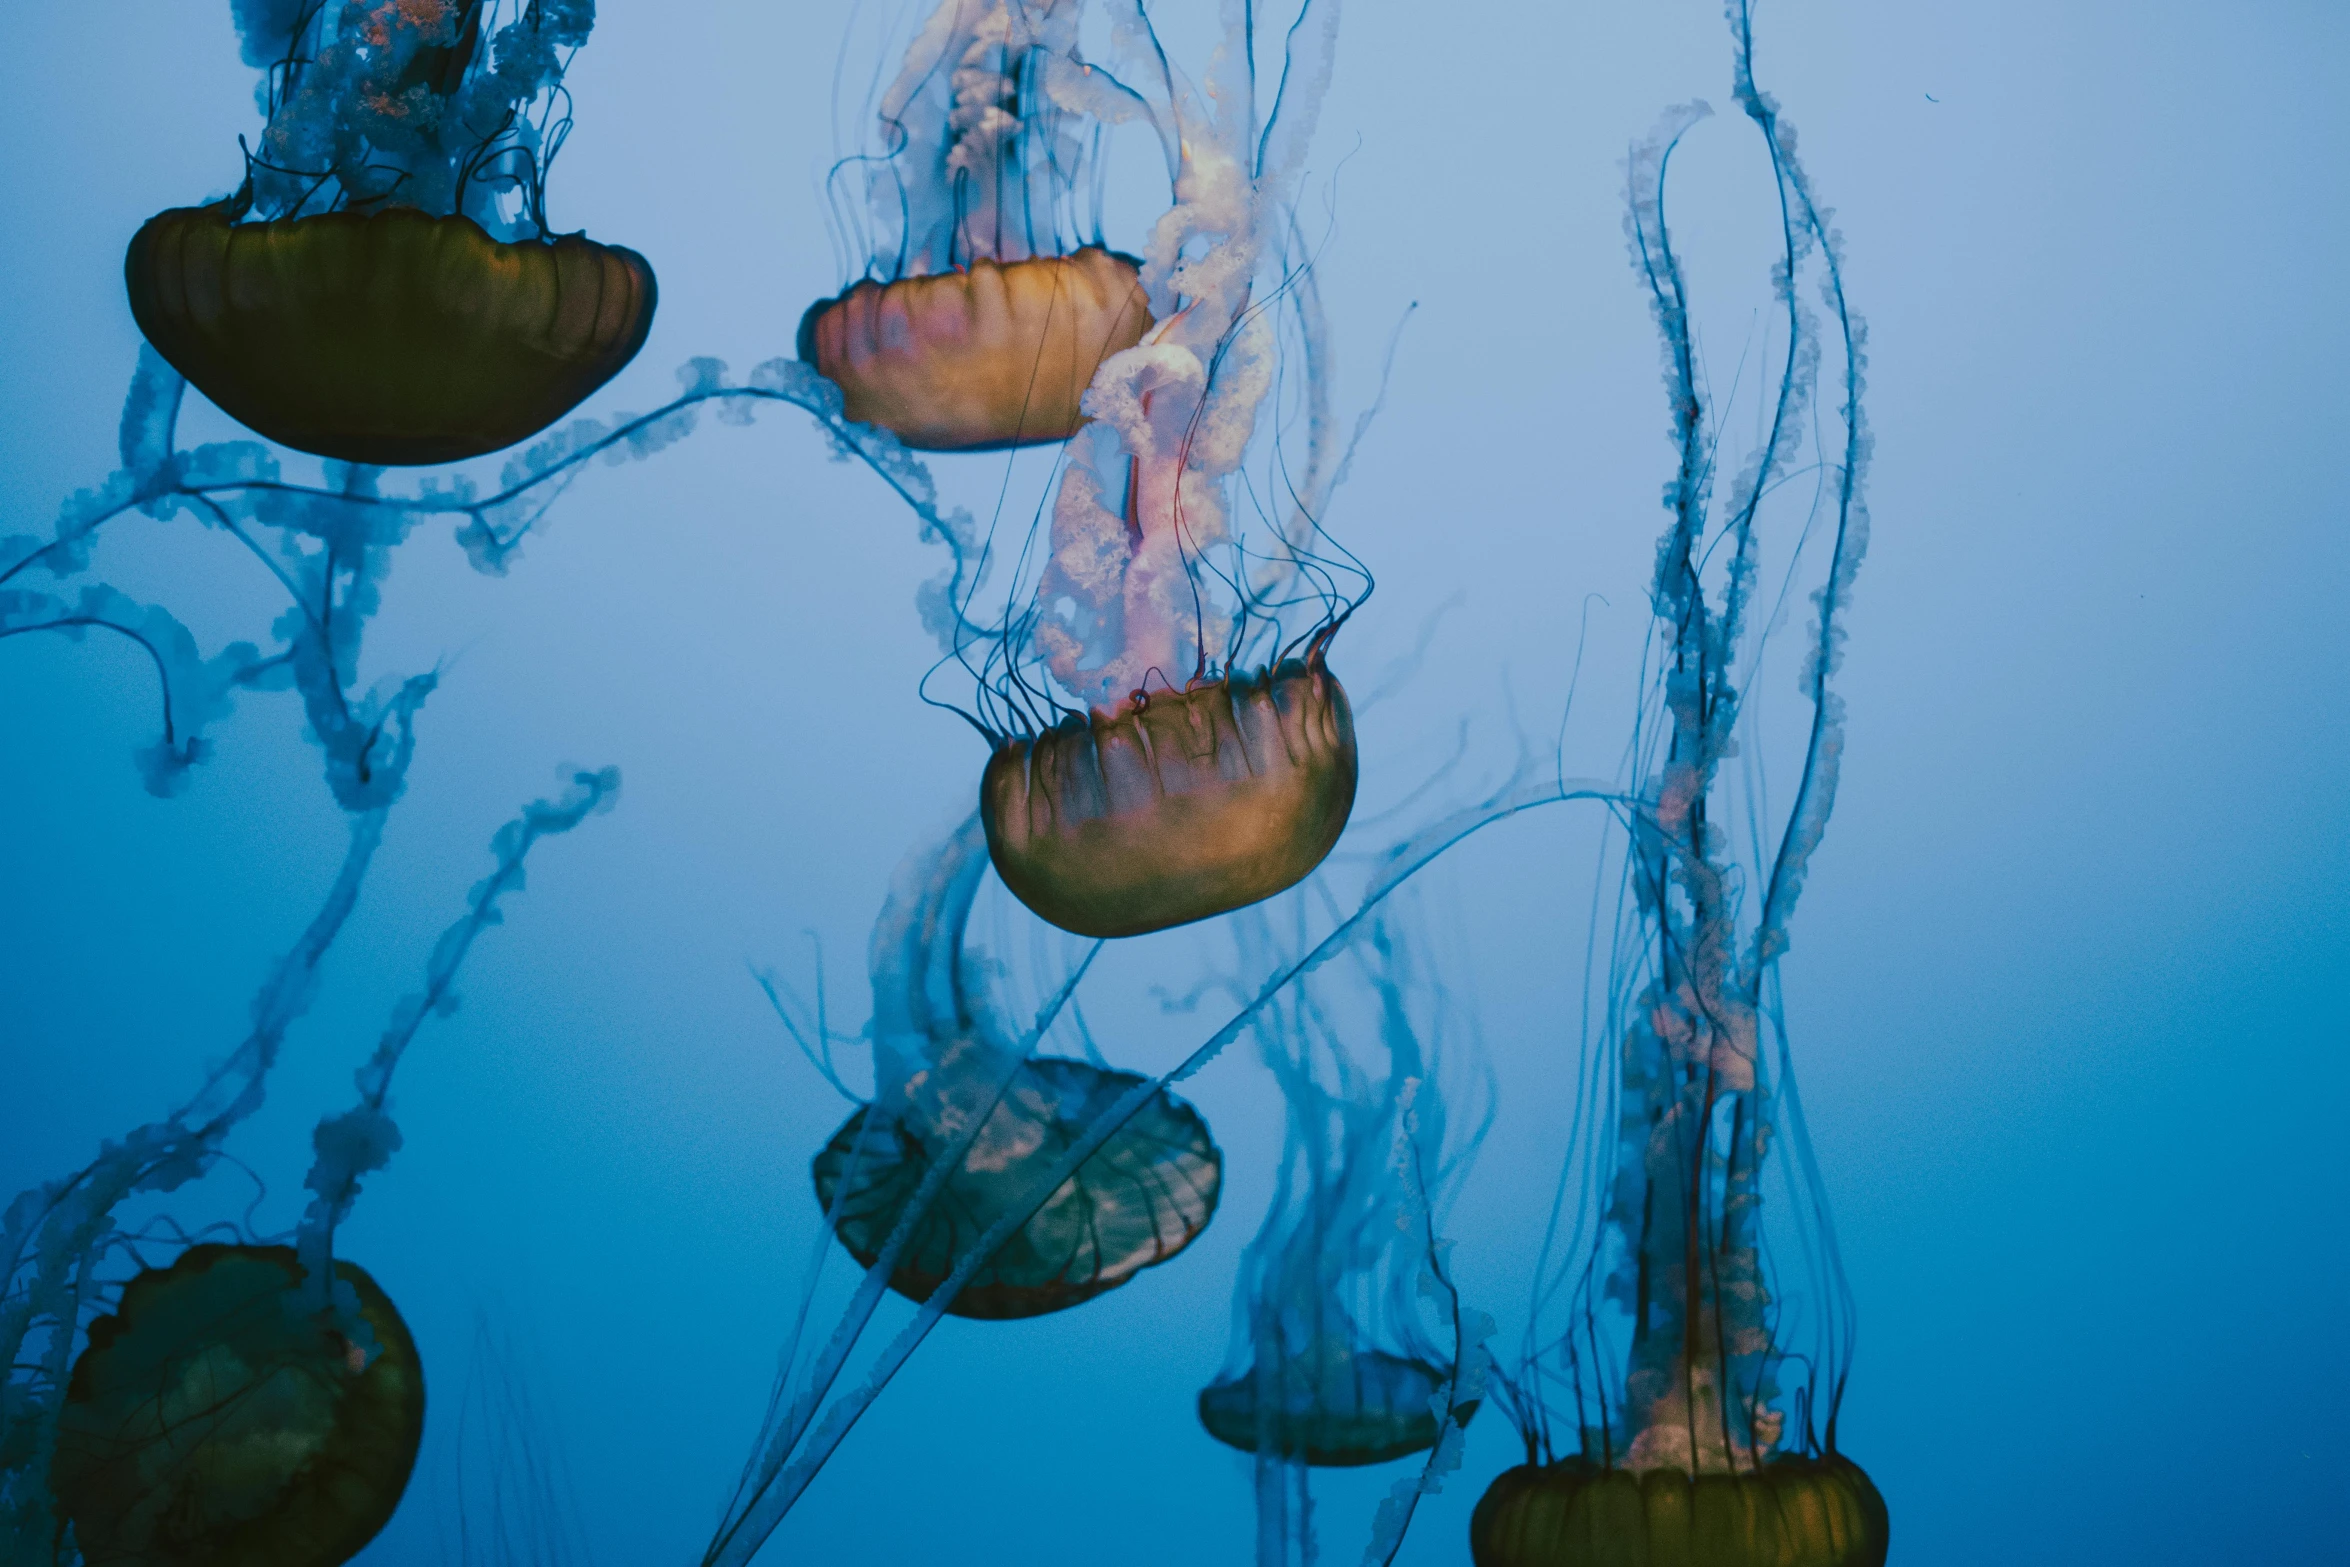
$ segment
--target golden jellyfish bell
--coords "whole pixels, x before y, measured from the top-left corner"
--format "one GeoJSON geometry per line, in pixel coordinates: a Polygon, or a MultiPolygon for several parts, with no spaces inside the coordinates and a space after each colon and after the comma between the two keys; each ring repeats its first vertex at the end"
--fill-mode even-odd
{"type": "Polygon", "coordinates": [[[1112,718],[1095,715],[1002,744],[990,759],[981,784],[982,813],[993,862],[1003,881],[1032,911],[1063,929],[1094,938],[1136,935],[1214,916],[1282,892],[1313,871],[1337,842],[1351,811],[1358,779],[1355,734],[1346,692],[1318,657],[1290,661],[1255,678],[1242,675],[1129,702],[1112,718]]]}
{"type": "Polygon", "coordinates": [[[126,253],[126,282],[134,319],[158,353],[225,412],[272,441],[319,455],[368,464],[411,465],[454,462],[512,446],[560,419],[626,365],[646,341],[656,306],[655,276],[642,255],[577,236],[501,244],[465,215],[435,217],[411,208],[329,213],[282,221],[232,223],[226,205],[166,210],[141,227],[126,253]]]}
{"type": "Polygon", "coordinates": [[[843,389],[845,418],[888,429],[909,447],[927,450],[987,450],[1067,439],[1085,421],[1079,402],[1102,360],[1137,343],[1152,322],[1135,261],[1096,246],[1071,253],[1003,263],[982,258],[953,271],[881,284],[866,280],[808,310],[800,329],[800,356],[843,389]]]}

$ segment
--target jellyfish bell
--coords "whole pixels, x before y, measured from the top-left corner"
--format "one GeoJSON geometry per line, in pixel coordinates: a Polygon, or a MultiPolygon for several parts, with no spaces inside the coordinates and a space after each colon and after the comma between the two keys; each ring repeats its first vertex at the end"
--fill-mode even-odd
{"type": "Polygon", "coordinates": [[[1611,1567],[1883,1567],[1889,1548],[1889,1521],[1885,1502],[1865,1473],[1848,1459],[1831,1452],[1817,1458],[1783,1454],[1735,1472],[1690,1473],[1666,1465],[1640,1472],[1575,1458],[1544,1466],[1522,1465],[1499,1475],[1473,1510],[1470,1546],[1475,1567],[1575,1567],[1606,1562],[1611,1567]]]}
{"type": "Polygon", "coordinates": [[[1103,360],[1136,344],[1153,322],[1139,262],[1100,243],[1098,213],[1089,221],[1075,210],[1099,150],[1099,121],[1052,90],[1053,74],[1075,69],[1079,0],[943,0],[913,41],[901,73],[878,107],[890,154],[843,164],[866,175],[864,197],[881,223],[858,279],[836,297],[815,302],[801,320],[799,356],[841,387],[847,419],[880,426],[918,450],[977,451],[1062,441],[1085,422],[1079,401],[1103,360]]]}
{"type": "Polygon", "coordinates": [[[268,65],[268,124],[234,199],[159,213],[133,236],[124,265],[132,316],[155,350],[226,412],[272,441],[339,460],[381,465],[449,463],[507,447],[552,424],[627,365],[646,340],[658,298],[651,266],[634,251],[548,230],[543,179],[570,123],[555,111],[565,61],[593,27],[592,6],[534,2],[485,40],[485,0],[428,0],[388,7],[338,0],[308,7],[239,7],[247,62],[268,65]]]}
{"type": "MultiPolygon", "coordinates": [[[[1354,1347],[1341,1336],[1322,1340],[1323,1348],[1213,1382],[1198,1394],[1198,1415],[1208,1434],[1229,1447],[1321,1467],[1358,1467],[1386,1462],[1430,1449],[1442,1429],[1435,1410],[1452,1380],[1450,1372],[1419,1358],[1354,1347]]],[[[1454,1418],[1463,1424],[1474,1414],[1474,1403],[1454,1408],[1454,1418]]]]}
{"type": "Polygon", "coordinates": [[[1076,716],[1036,736],[1008,736],[993,753],[981,778],[981,803],[991,857],[1007,887],[1040,917],[1083,936],[1133,936],[1206,918],[1274,896],[1310,874],[1334,846],[1350,815],[1358,781],[1353,717],[1343,687],[1317,651],[1255,675],[1235,674],[1162,695],[1139,691],[1111,713],[1076,716]]]}
{"type": "Polygon", "coordinates": [[[303,1267],[288,1247],[203,1244],[130,1280],[114,1313],[95,1322],[71,1375],[59,1423],[51,1486],[87,1567],[174,1567],[233,1562],[249,1567],[335,1567],[358,1553],[393,1514],[413,1469],[422,1433],[425,1388],[414,1342],[388,1296],[354,1263],[337,1262],[335,1280],[355,1298],[364,1335],[347,1335],[337,1313],[312,1309],[303,1267]]]}
{"type": "Polygon", "coordinates": [[[816,1193],[844,1247],[870,1269],[903,1223],[910,1226],[892,1265],[890,1286],[913,1300],[926,1300],[982,1235],[1006,1216],[1035,1208],[945,1308],[961,1316],[998,1319],[1037,1316],[1078,1305],[1181,1253],[1213,1217],[1220,1192],[1221,1155],[1198,1111],[1162,1088],[1049,1194],[1040,1183],[1090,1126],[1146,1080],[1082,1060],[1031,1056],[994,1009],[987,984],[994,967],[966,943],[970,912],[989,864],[983,830],[973,816],[942,841],[909,855],[876,923],[871,950],[876,1095],[841,1126],[812,1162],[816,1193]]]}
{"type": "Polygon", "coordinates": [[[555,422],[624,367],[647,340],[656,301],[655,275],[641,254],[574,235],[502,244],[465,214],[435,217],[409,207],[316,214],[287,221],[232,222],[227,205],[167,210],[146,222],[131,242],[124,271],[134,320],[156,350],[225,412],[272,441],[315,454],[368,464],[415,465],[458,461],[511,446],[555,422]]]}
{"type": "MultiPolygon", "coordinates": [[[[837,1213],[836,1234],[859,1263],[871,1267],[953,1132],[978,1113],[987,1116],[978,1136],[921,1216],[890,1277],[891,1288],[917,1302],[927,1299],[972,1244],[1006,1212],[1035,1201],[1037,1177],[1056,1162],[1091,1122],[1144,1079],[1072,1059],[1036,1057],[1024,1063],[1000,1101],[975,1077],[954,1085],[937,1101],[892,1118],[869,1107],[856,1111],[816,1156],[813,1173],[819,1202],[837,1213]]],[[[1197,1110],[1163,1090],[1079,1167],[978,1271],[945,1309],[978,1320],[1028,1318],[1072,1308],[1126,1283],[1143,1269],[1171,1259],[1200,1234],[1213,1214],[1220,1190],[1221,1156],[1197,1110]]]]}
{"type": "MultiPolygon", "coordinates": [[[[1368,984],[1340,985],[1305,974],[1256,1012],[1250,1026],[1286,1109],[1283,1142],[1267,1216],[1243,1253],[1234,1288],[1232,1344],[1220,1373],[1197,1394],[1197,1416],[1210,1438],[1253,1456],[1259,1564],[1321,1560],[1311,1469],[1365,1467],[1430,1452],[1419,1479],[1398,1482],[1397,1494],[1420,1492],[1441,1455],[1460,1451],[1455,1433],[1475,1415],[1483,1387],[1437,1233],[1490,1118],[1474,1112],[1465,1128],[1456,1112],[1490,1104],[1477,1073],[1462,1079],[1450,1040],[1476,1046],[1432,968],[1423,968],[1408,901],[1371,914],[1347,956],[1368,984]],[[1442,1345],[1427,1310],[1433,1304],[1454,1329],[1442,1345]]],[[[1255,909],[1231,922],[1241,970],[1226,983],[1244,995],[1269,954],[1284,961],[1275,916],[1255,909]]],[[[1365,1561],[1392,1560],[1375,1536],[1365,1561]]]]}
{"type": "Polygon", "coordinates": [[[845,418],[884,427],[912,448],[945,451],[986,450],[1065,440],[1085,421],[1079,401],[1103,359],[1136,344],[1152,321],[1135,260],[1091,245],[1066,256],[1041,256],[1001,263],[985,256],[952,271],[879,283],[863,278],[839,295],[811,306],[800,326],[799,355],[842,388],[845,418]]]}

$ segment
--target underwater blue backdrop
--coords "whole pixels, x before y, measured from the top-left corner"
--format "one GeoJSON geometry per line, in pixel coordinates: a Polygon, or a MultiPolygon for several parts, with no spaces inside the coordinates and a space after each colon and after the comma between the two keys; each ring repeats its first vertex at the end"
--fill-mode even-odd
{"type": "MultiPolygon", "coordinates": [[[[1759,61],[1845,234],[1854,299],[1871,324],[1875,537],[1849,627],[1844,788],[1783,968],[1798,1067],[1862,1325],[1840,1436],[1892,1507],[1895,1563],[2340,1562],[2348,1538],[2342,1105],[2350,1086],[2345,499],[2350,14],[2326,3],[1772,4],[1758,12],[1759,61]]],[[[935,655],[911,599],[939,562],[880,488],[783,409],[576,483],[505,579],[477,575],[438,526],[403,546],[367,646],[370,673],[444,666],[386,847],[260,1114],[231,1149],[266,1180],[265,1228],[291,1222],[310,1133],[486,864],[488,835],[569,762],[622,769],[620,809],[545,847],[399,1083],[405,1151],[369,1188],[342,1242],[398,1299],[432,1368],[433,1424],[407,1505],[362,1563],[450,1561],[494,1464],[460,1408],[528,1409],[533,1452],[564,1469],[563,1561],[681,1563],[699,1550],[756,1426],[817,1223],[806,1160],[845,1111],[776,1024],[750,966],[811,983],[817,934],[834,1006],[862,1020],[864,940],[894,864],[968,805],[982,748],[912,691],[935,655]]],[[[1367,685],[1434,628],[1411,679],[1363,715],[1366,818],[1398,804],[1467,737],[1456,794],[1507,771],[1523,731],[1550,743],[1589,627],[1564,748],[1570,772],[1613,772],[1630,708],[1670,447],[1648,306],[1623,261],[1621,158],[1669,102],[1729,99],[1726,32],[1708,0],[1435,8],[1363,1],[1350,10],[1305,192],[1349,415],[1373,397],[1387,334],[1414,300],[1386,403],[1331,522],[1381,581],[1334,656],[1367,685]]],[[[57,1174],[177,1100],[242,1031],[252,989],[317,905],[344,838],[290,695],[245,696],[181,799],[149,798],[127,759],[153,736],[152,678],[133,649],[26,636],[0,650],[0,1195],[57,1174]]],[[[943,1326],[840,1451],[765,1559],[1169,1564],[1247,1559],[1247,1463],[1200,1432],[1191,1400],[1225,1357],[1232,1269],[1269,1196],[1281,1106],[1254,1055],[1237,1049],[1188,1086],[1227,1152],[1224,1214],[1180,1261],[1064,1316],[943,1326]]],[[[653,407],[692,354],[749,364],[790,350],[801,309],[841,285],[817,187],[882,55],[875,19],[832,5],[608,3],[569,77],[578,123],[550,187],[553,220],[650,255],[663,293],[650,345],[589,409],[653,407]]],[[[121,296],[121,248],[146,215],[226,190],[256,117],[224,4],[127,0],[1,13],[0,532],[43,531],[62,496],[105,476],[138,339],[121,296]]],[[[1505,823],[1447,858],[1425,894],[1496,1066],[1501,1112],[1448,1229],[1463,1290],[1515,1340],[1571,1106],[1595,817],[1505,823]]],[[[1754,139],[1725,114],[1685,146],[1675,217],[1718,379],[1756,342],[1774,221],[1754,139]]],[[[208,643],[261,632],[277,586],[215,534],[131,518],[101,549],[102,576],[180,611],[208,643]]],[[[1171,1066],[1214,1021],[1161,1005],[1227,947],[1215,929],[1121,943],[1088,980],[1087,1021],[1122,1066],[1171,1066]]],[[[1487,1419],[1400,1560],[1465,1563],[1467,1510],[1515,1444],[1487,1419]]],[[[1351,1560],[1390,1471],[1320,1481],[1325,1551],[1351,1560]]],[[[990,505],[1002,460],[936,464],[964,501],[990,505]]],[[[1789,663],[1757,698],[1800,717],[1789,663]]],[[[188,440],[233,433],[191,396],[188,440]]]]}

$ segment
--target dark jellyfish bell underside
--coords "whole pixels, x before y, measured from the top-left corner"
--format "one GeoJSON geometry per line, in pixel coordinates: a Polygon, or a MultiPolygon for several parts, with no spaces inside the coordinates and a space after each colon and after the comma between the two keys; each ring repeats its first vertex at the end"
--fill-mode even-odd
{"type": "Polygon", "coordinates": [[[374,1349],[370,1358],[297,1300],[305,1274],[291,1248],[208,1244],[189,1248],[168,1269],[148,1269],[128,1283],[116,1312],[95,1322],[68,1384],[51,1481],[61,1514],[72,1522],[85,1567],[336,1567],[359,1552],[394,1513],[413,1467],[423,1431],[424,1385],[415,1343],[392,1303],[363,1269],[337,1262],[336,1277],[355,1293],[374,1349]]]}
{"type": "Polygon", "coordinates": [[[799,355],[842,388],[846,419],[881,426],[916,449],[977,451],[1064,440],[1085,421],[1079,402],[1102,360],[1136,344],[1152,324],[1136,261],[1096,246],[1067,255],[1001,263],[984,259],[950,272],[880,283],[863,279],[835,298],[819,301],[804,315],[799,334],[799,355]]]}
{"type": "Polygon", "coordinates": [[[1838,1454],[1815,1459],[1785,1456],[1767,1460],[1758,1470],[1690,1476],[1670,1467],[1637,1474],[1573,1459],[1545,1467],[1519,1466],[1496,1478],[1471,1516],[1471,1547],[1475,1567],[1883,1567],[1889,1546],[1889,1519],[1882,1497],[1860,1468],[1838,1454]]]}
{"type": "MultiPolygon", "coordinates": [[[[1196,1109],[1161,1091],[1089,1157],[971,1278],[947,1309],[957,1316],[986,1319],[1024,1318],[1067,1309],[1125,1283],[1143,1268],[1171,1259],[1202,1231],[1213,1214],[1220,1191],[1221,1155],[1196,1109]]],[[[1144,1078],[1063,1058],[1037,1058],[1027,1061],[959,1170],[942,1184],[893,1271],[890,1287],[917,1302],[928,1298],[962,1256],[1014,1204],[1035,1200],[1035,1185],[1092,1121],[1144,1078]],[[984,1155],[988,1145],[1018,1149],[1008,1160],[984,1155]],[[1048,1118],[1032,1113],[1040,1102],[1058,1107],[1048,1118]]],[[[932,1163],[932,1151],[944,1136],[919,1137],[906,1125],[875,1121],[869,1107],[853,1114],[814,1159],[817,1199],[829,1212],[845,1175],[851,1184],[840,1196],[837,1237],[862,1265],[871,1266],[932,1163]]]]}
{"type": "Polygon", "coordinates": [[[228,414],[272,441],[320,455],[369,464],[409,465],[454,462],[511,446],[554,423],[626,365],[646,341],[658,299],[654,275],[642,255],[575,236],[501,244],[470,219],[393,206],[369,215],[340,211],[285,221],[232,223],[225,205],[164,211],[140,228],[125,257],[126,284],[134,319],[155,350],[228,414]]]}
{"type": "Polygon", "coordinates": [[[1032,912],[1062,928],[1092,938],[1137,935],[1218,915],[1277,894],[1312,873],[1335,844],[1349,817],[1357,786],[1357,751],[1351,712],[1342,685],[1317,656],[1285,663],[1254,678],[1242,675],[1124,705],[1113,718],[1091,715],[999,746],[983,773],[980,804],[993,862],[1004,883],[1032,912]]]}
{"type": "MultiPolygon", "coordinates": [[[[1203,1426],[1214,1439],[1245,1452],[1257,1452],[1269,1440],[1275,1453],[1318,1467],[1354,1467],[1391,1461],[1432,1447],[1440,1430],[1432,1402],[1449,1380],[1447,1372],[1424,1362],[1370,1350],[1315,1365],[1290,1363],[1271,1379],[1280,1407],[1268,1416],[1262,1410],[1257,1376],[1247,1371],[1213,1383],[1199,1394],[1198,1411],[1203,1426]]],[[[1473,1403],[1455,1411],[1464,1423],[1475,1413],[1473,1403]]]]}

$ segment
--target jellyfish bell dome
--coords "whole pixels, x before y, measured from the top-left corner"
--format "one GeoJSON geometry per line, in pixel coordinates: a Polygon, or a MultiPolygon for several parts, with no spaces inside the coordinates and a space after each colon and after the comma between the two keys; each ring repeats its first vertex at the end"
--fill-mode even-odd
{"type": "Polygon", "coordinates": [[[95,1322],[72,1372],[61,1413],[51,1486],[87,1567],[175,1567],[234,1562],[241,1567],[336,1567],[358,1553],[393,1514],[414,1465],[422,1432],[425,1388],[414,1342],[392,1303],[363,1269],[338,1261],[335,1276],[355,1294],[371,1345],[359,1346],[304,1301],[305,1270],[288,1247],[205,1244],[189,1248],[169,1268],[144,1270],[127,1284],[116,1312],[95,1322]]]}
{"type": "Polygon", "coordinates": [[[1522,1465],[1499,1475],[1476,1505],[1470,1526],[1475,1567],[1667,1567],[1882,1567],[1888,1554],[1889,1526],[1886,1504],[1862,1469],[1834,1452],[1822,1457],[1779,1456],[1735,1472],[1689,1473],[1669,1465],[1637,1473],[1576,1458],[1546,1466],[1522,1465]]]}
{"type": "MultiPolygon", "coordinates": [[[[828,1213],[838,1204],[836,1234],[859,1263],[871,1267],[945,1145],[981,1114],[987,1116],[957,1169],[939,1187],[892,1272],[890,1287],[919,1303],[948,1277],[963,1252],[1006,1213],[1035,1199],[1035,1184],[1098,1117],[1145,1078],[1066,1058],[1031,1058],[1020,1065],[1009,1089],[997,1100],[988,1074],[944,1063],[895,1114],[862,1107],[845,1122],[814,1159],[815,1194],[828,1213]]],[[[1220,1191],[1221,1155],[1197,1110],[1162,1090],[1091,1155],[980,1269],[945,1309],[958,1316],[985,1319],[1025,1318],[1067,1309],[1124,1284],[1143,1268],[1169,1260],[1198,1236],[1214,1213],[1220,1191]]]]}
{"type": "MultiPolygon", "coordinates": [[[[1319,1467],[1357,1467],[1398,1459],[1434,1446],[1440,1431],[1434,1403],[1450,1381],[1449,1373],[1422,1360],[1340,1344],[1328,1352],[1305,1354],[1281,1361],[1261,1373],[1249,1371],[1217,1380],[1199,1393],[1200,1422],[1215,1440],[1253,1454],[1268,1445],[1279,1456],[1319,1467]]],[[[1455,1411],[1464,1424],[1476,1407],[1472,1403],[1455,1411]]]]}
{"type": "Polygon", "coordinates": [[[982,776],[981,805],[990,853],[1001,879],[1035,914],[1068,931],[1097,938],[1136,935],[1208,918],[1280,893],[1316,869],[1343,831],[1357,791],[1357,754],[1352,715],[1343,687],[1317,653],[1259,673],[1196,683],[1184,692],[1137,694],[1110,716],[1075,717],[1035,737],[1009,737],[996,749],[982,776]]]}
{"type": "Polygon", "coordinates": [[[1043,255],[1007,262],[982,257],[953,270],[880,284],[868,279],[810,308],[800,325],[799,355],[842,388],[845,418],[886,428],[907,445],[924,450],[977,451],[1065,440],[1085,421],[1079,402],[1103,359],[1134,346],[1153,323],[1136,260],[1091,245],[1067,255],[1043,255]]]}
{"type": "Polygon", "coordinates": [[[657,303],[654,274],[642,255],[575,235],[500,243],[472,218],[388,205],[372,213],[343,210],[273,221],[235,222],[224,204],[167,210],[145,223],[130,244],[124,270],[133,317],[155,350],[225,412],[272,441],[319,455],[368,464],[411,465],[454,462],[510,446],[553,424],[625,366],[645,343],[657,303]]]}

